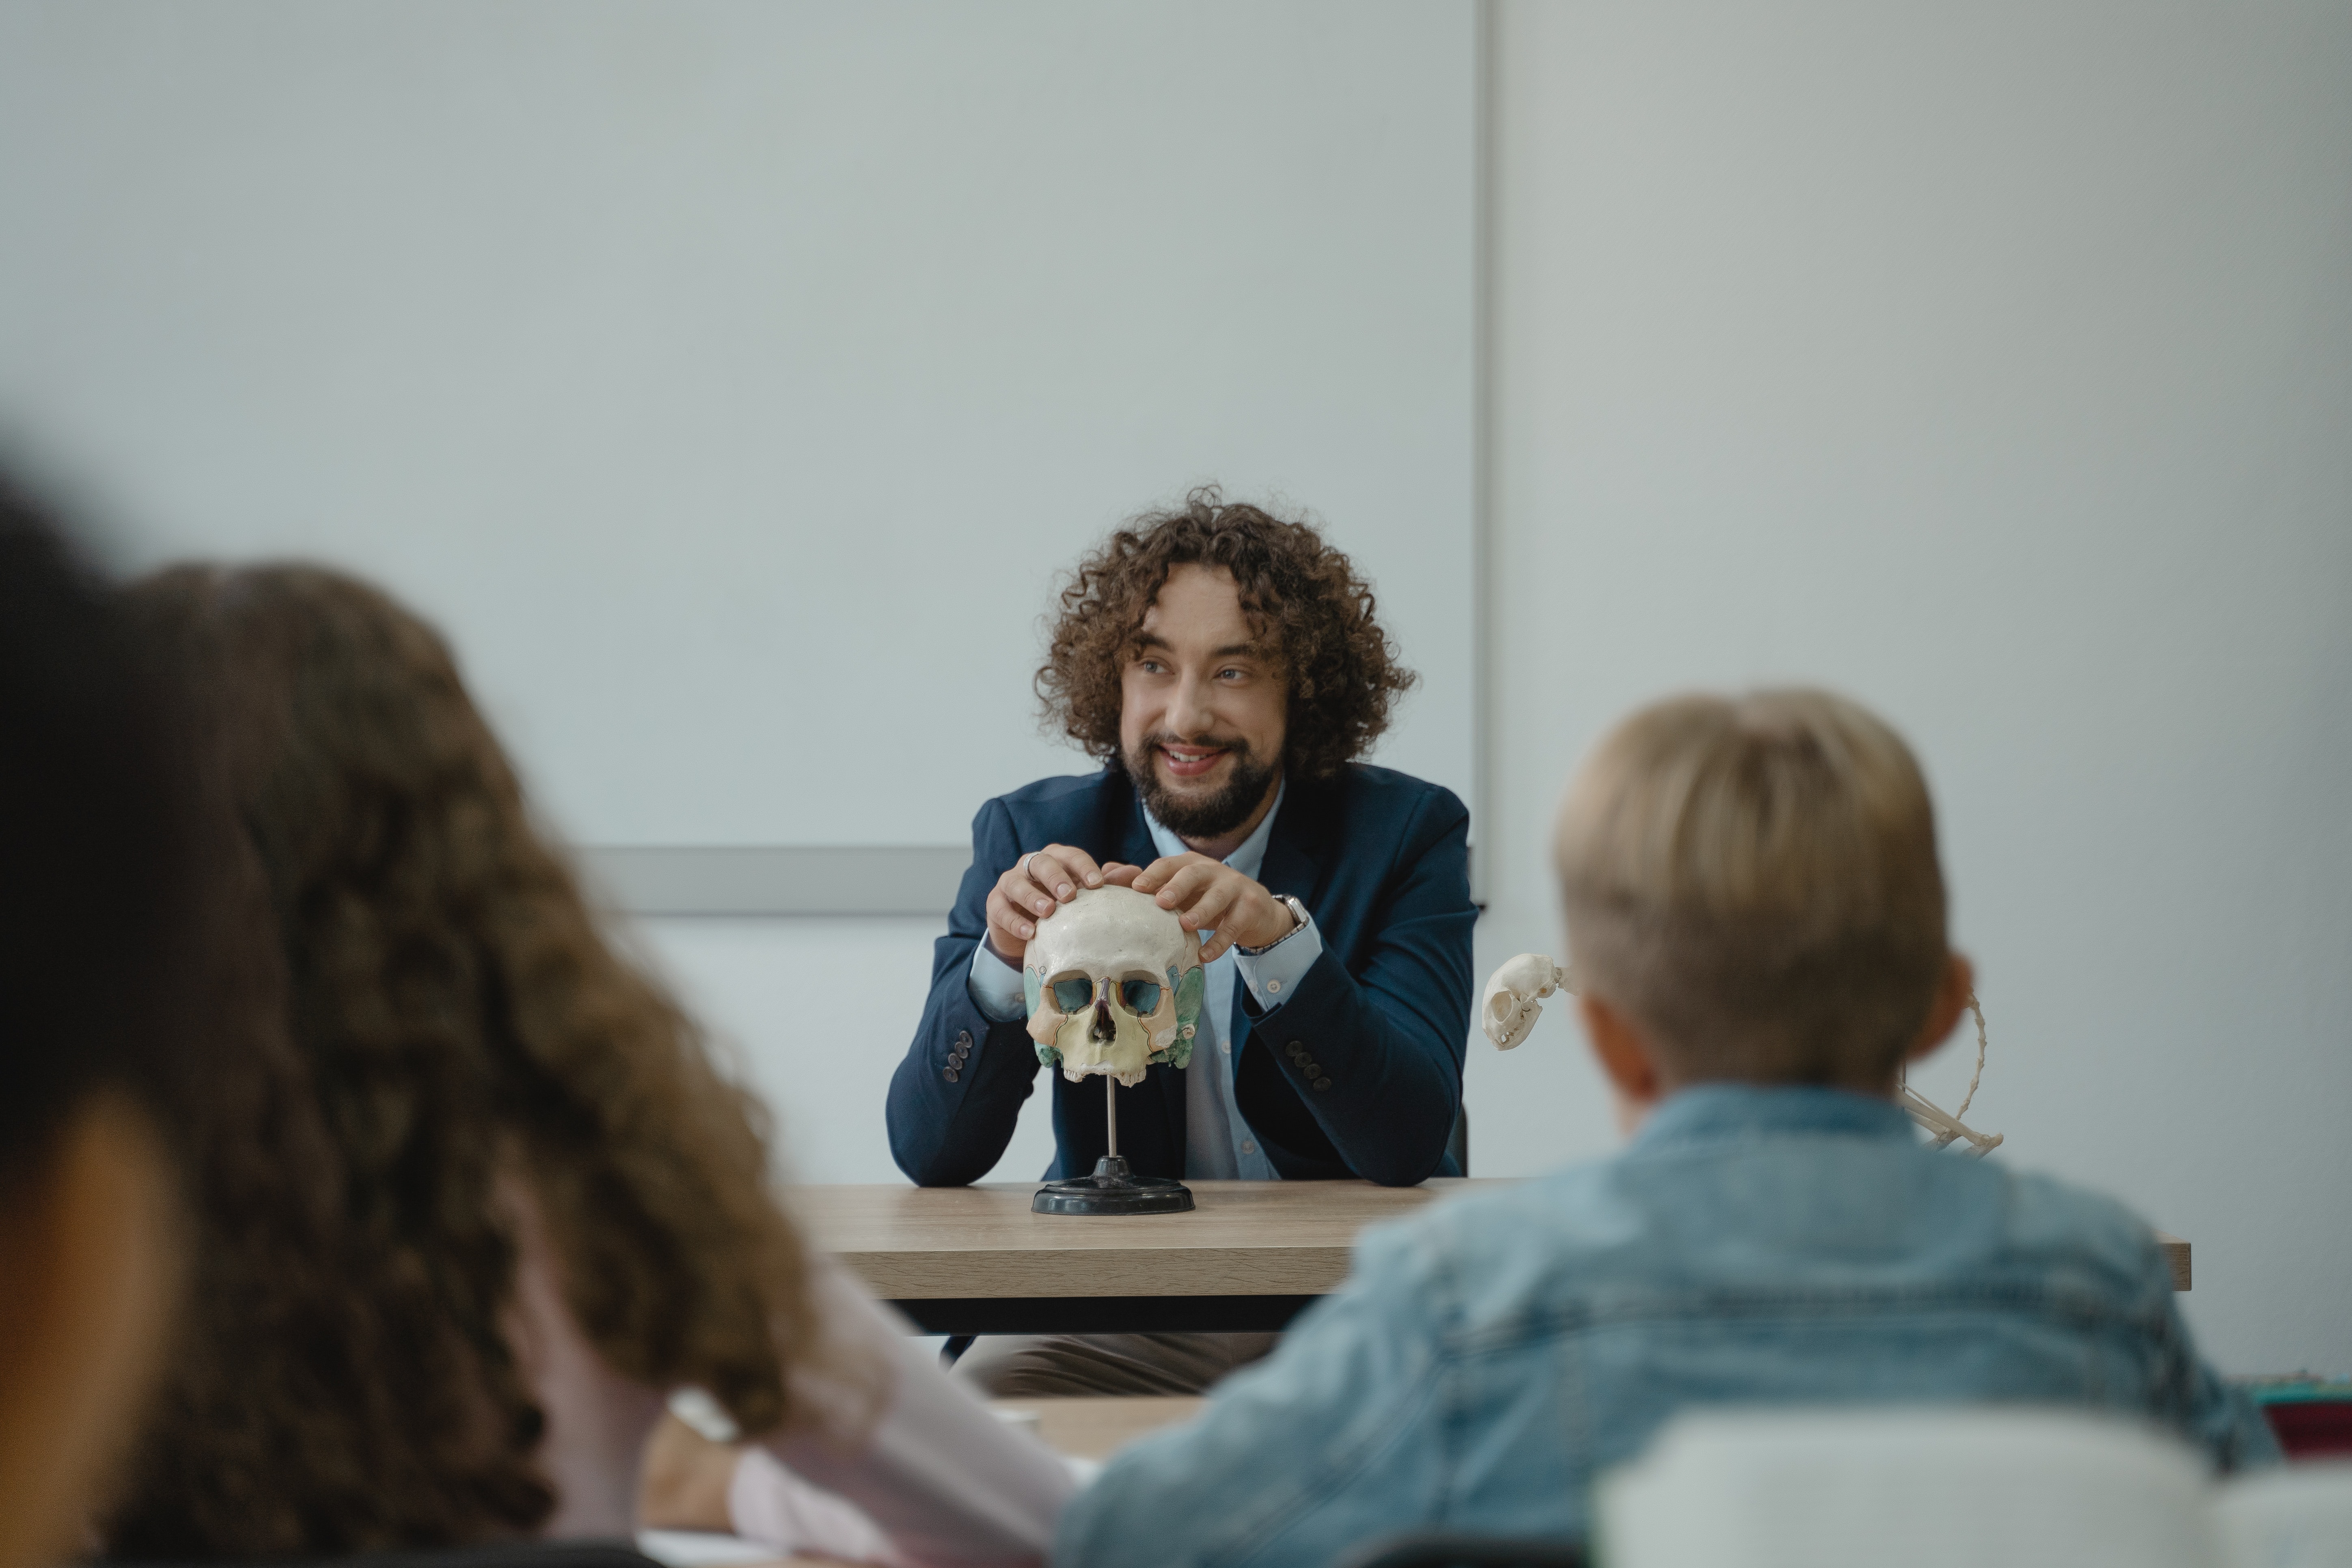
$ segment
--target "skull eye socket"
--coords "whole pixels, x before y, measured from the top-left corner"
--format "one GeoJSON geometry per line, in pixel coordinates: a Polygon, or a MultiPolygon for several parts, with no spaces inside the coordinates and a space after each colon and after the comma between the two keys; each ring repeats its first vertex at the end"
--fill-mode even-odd
{"type": "Polygon", "coordinates": [[[1129,979],[1120,984],[1120,997],[1129,1010],[1139,1015],[1149,1015],[1159,1007],[1162,988],[1158,983],[1149,980],[1129,979]]]}
{"type": "Polygon", "coordinates": [[[1092,981],[1083,977],[1067,977],[1052,982],[1050,990],[1057,1009],[1065,1013],[1076,1013],[1085,1010],[1093,1001],[1094,990],[1092,981]]]}

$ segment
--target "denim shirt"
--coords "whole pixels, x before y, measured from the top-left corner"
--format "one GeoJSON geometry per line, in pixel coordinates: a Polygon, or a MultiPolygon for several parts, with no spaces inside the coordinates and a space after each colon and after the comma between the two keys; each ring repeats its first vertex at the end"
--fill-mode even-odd
{"type": "Polygon", "coordinates": [[[2010,1402],[2097,1408],[2152,1421],[2200,1447],[2221,1468],[2274,1461],[2278,1452],[2258,1413],[2198,1360],[2175,1302],[2168,1266],[2148,1228],[2115,1202],[2059,1183],[1922,1145],[1895,1104],[1834,1090],[1711,1084],[1672,1096],[1618,1157],[1448,1204],[1363,1235],[1348,1284],[1302,1316],[1274,1357],[1221,1384],[1202,1418],[1125,1449],[1062,1518],[1055,1561],[1071,1564],[1327,1563],[1351,1544],[1409,1528],[1581,1538],[1593,1477],[1634,1455],[1676,1410],[1701,1405],[2010,1402]]]}

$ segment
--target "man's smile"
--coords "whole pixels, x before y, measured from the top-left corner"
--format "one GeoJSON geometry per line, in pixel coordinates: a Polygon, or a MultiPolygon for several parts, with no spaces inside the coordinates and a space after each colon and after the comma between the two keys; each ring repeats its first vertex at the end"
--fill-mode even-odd
{"type": "Polygon", "coordinates": [[[1177,743],[1163,743],[1158,749],[1168,773],[1176,779],[1194,779],[1205,775],[1227,754],[1225,748],[1177,743]]]}
{"type": "Polygon", "coordinates": [[[1259,764],[1255,749],[1246,735],[1229,733],[1181,739],[1169,729],[1148,729],[1122,756],[1122,766],[1132,773],[1146,809],[1188,841],[1214,839],[1247,823],[1270,802],[1279,775],[1279,763],[1259,764]]]}

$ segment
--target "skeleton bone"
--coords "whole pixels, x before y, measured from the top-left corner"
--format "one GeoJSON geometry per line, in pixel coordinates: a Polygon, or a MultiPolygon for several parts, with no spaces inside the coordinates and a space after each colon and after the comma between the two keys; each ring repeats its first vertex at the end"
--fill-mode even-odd
{"type": "Polygon", "coordinates": [[[1898,1101],[1915,1122],[1933,1134],[1932,1146],[1939,1150],[1957,1141],[1967,1141],[1967,1153],[1979,1158],[2004,1142],[2004,1134],[1981,1134],[1968,1127],[1956,1117],[1940,1110],[1906,1085],[1898,1090],[1898,1101]]]}
{"type": "MultiPolygon", "coordinates": [[[[1481,1029],[1499,1050],[1509,1050],[1523,1042],[1540,1016],[1540,1001],[1558,991],[1575,995],[1577,989],[1568,971],[1542,954],[1524,953],[1508,960],[1494,972],[1483,993],[1479,1012],[1481,1029]]],[[[1979,1158],[2004,1142],[2004,1134],[1979,1132],[1960,1121],[1972,1100],[1984,1065],[1987,1035],[1981,1011],[1972,994],[1968,1003],[1977,1023],[1978,1048],[1975,1073],[1958,1113],[1947,1113],[1903,1083],[1896,1099],[1914,1121],[1931,1134],[1931,1146],[1938,1149],[1964,1142],[1967,1153],[1979,1158]]]]}
{"type": "Polygon", "coordinates": [[[1898,1100],[1916,1123],[1935,1134],[1932,1146],[1940,1149],[1958,1140],[1966,1140],[1969,1155],[1979,1158],[2004,1141],[2004,1134],[1982,1134],[1967,1126],[1960,1119],[1967,1113],[1981,1078],[1987,1049],[1986,1026],[1980,1006],[1972,991],[1966,1001],[1976,1025],[1977,1054],[1972,1076],[1957,1111],[1948,1114],[1909,1089],[1906,1079],[1898,1085],[1898,1100]]]}

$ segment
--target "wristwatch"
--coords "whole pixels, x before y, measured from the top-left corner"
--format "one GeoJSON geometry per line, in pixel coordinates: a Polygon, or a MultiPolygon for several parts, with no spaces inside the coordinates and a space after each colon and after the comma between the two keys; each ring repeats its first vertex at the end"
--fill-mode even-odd
{"type": "Polygon", "coordinates": [[[1306,927],[1309,920],[1309,915],[1301,900],[1292,895],[1275,895],[1276,900],[1287,908],[1294,917],[1294,927],[1274,942],[1260,947],[1237,946],[1236,951],[1243,955],[1255,957],[1270,951],[1306,927]]]}

